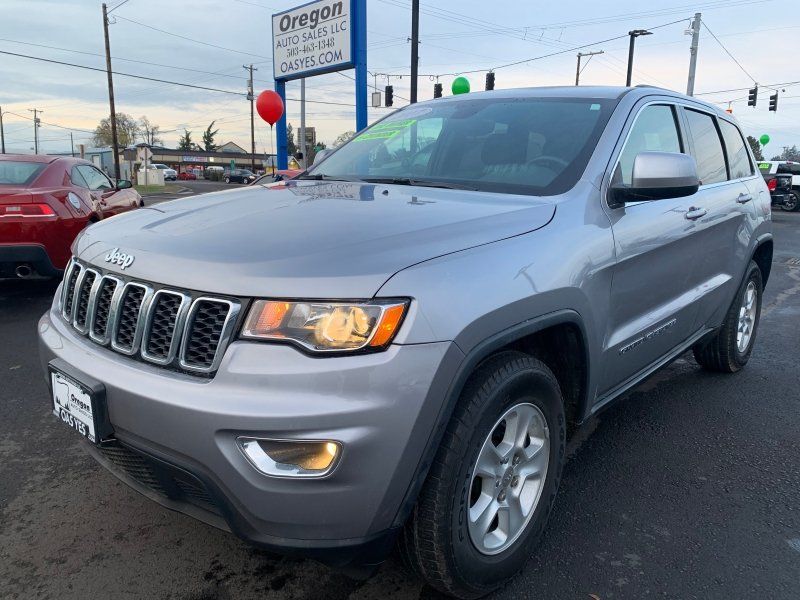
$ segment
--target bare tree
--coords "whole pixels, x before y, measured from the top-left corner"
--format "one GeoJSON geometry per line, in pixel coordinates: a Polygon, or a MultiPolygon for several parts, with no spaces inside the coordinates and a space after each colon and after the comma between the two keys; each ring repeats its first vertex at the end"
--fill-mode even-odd
{"type": "Polygon", "coordinates": [[[142,116],[139,120],[139,124],[144,143],[153,146],[164,144],[160,136],[160,126],[152,124],[146,116],[142,116]]]}

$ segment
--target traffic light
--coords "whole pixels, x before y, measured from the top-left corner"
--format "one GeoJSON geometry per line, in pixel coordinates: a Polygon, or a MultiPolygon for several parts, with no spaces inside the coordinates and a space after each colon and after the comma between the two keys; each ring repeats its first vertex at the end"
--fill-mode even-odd
{"type": "Polygon", "coordinates": [[[443,85],[440,83],[435,83],[434,86],[434,90],[433,97],[436,98],[440,98],[442,97],[443,89],[443,85]]]}
{"type": "Polygon", "coordinates": [[[755,107],[757,102],[758,87],[757,86],[749,90],[748,102],[748,106],[752,106],[755,107]]]}
{"type": "Polygon", "coordinates": [[[778,97],[778,93],[777,91],[772,95],[770,96],[769,103],[769,111],[777,112],[778,97]]]}
{"type": "Polygon", "coordinates": [[[393,106],[393,86],[387,85],[385,88],[385,107],[389,107],[393,106]]]}
{"type": "Polygon", "coordinates": [[[495,86],[495,73],[491,71],[486,74],[485,90],[489,91],[494,90],[495,86]]]}

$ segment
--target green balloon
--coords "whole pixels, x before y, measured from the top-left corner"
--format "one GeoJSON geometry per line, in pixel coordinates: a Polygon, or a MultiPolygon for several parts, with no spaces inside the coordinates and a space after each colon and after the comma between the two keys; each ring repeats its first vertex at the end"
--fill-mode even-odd
{"type": "Polygon", "coordinates": [[[453,82],[451,88],[453,95],[457,95],[467,93],[469,93],[470,89],[470,84],[467,78],[463,77],[457,77],[453,82]]]}
{"type": "Polygon", "coordinates": [[[759,140],[762,146],[763,144],[764,146],[768,144],[770,140],[770,136],[767,134],[762,134],[759,140]]]}

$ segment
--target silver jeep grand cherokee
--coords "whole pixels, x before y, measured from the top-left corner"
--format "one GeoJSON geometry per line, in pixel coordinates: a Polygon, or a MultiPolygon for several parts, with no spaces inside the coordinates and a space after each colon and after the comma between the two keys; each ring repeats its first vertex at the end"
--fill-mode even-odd
{"type": "Polygon", "coordinates": [[[364,131],[295,181],[204,195],[154,206],[96,224],[82,234],[52,307],[39,324],[42,361],[52,387],[54,414],[88,438],[87,448],[100,463],[147,497],[265,547],[310,556],[344,569],[379,564],[397,541],[410,567],[438,589],[459,597],[480,597],[518,571],[535,547],[557,494],[567,438],[583,421],[688,349],[706,370],[729,373],[742,369],[752,350],[773,250],[769,193],[735,121],[714,106],[663,89],[573,87],[498,91],[425,102],[397,111],[364,131]]]}

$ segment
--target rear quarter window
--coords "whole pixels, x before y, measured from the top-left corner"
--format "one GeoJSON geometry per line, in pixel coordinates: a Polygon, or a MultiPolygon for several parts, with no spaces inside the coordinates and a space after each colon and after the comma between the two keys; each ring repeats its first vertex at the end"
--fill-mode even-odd
{"type": "Polygon", "coordinates": [[[730,179],[736,179],[748,177],[753,174],[753,170],[745,144],[739,129],[733,123],[720,119],[719,123],[726,149],[730,174],[730,179]]]}

